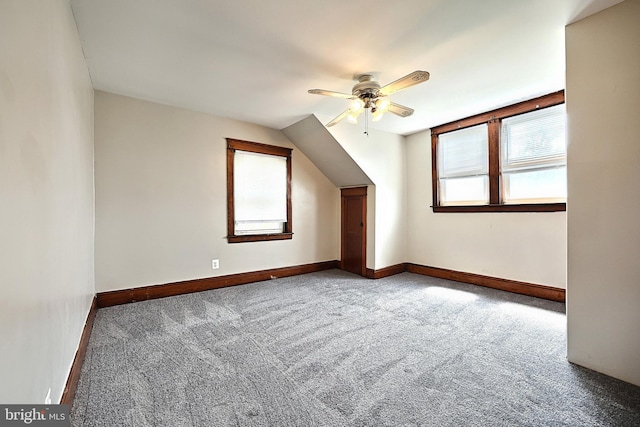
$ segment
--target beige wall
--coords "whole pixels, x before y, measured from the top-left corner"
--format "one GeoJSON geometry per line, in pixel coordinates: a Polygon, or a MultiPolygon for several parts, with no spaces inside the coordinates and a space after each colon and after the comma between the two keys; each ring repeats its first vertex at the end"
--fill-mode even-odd
{"type": "Polygon", "coordinates": [[[96,226],[96,285],[97,292],[318,262],[338,259],[339,190],[279,131],[237,121],[97,91],[95,95],[96,226]],[[292,176],[293,226],[293,240],[228,244],[226,238],[226,137],[294,148],[292,176]],[[220,270],[211,270],[211,259],[220,259],[220,270]]]}
{"type": "Polygon", "coordinates": [[[568,317],[568,356],[571,361],[640,386],[640,220],[640,169],[637,164],[640,159],[640,19],[640,0],[627,0],[619,4],[567,27],[566,31],[567,77],[566,91],[569,126],[568,177],[569,206],[567,311],[568,317]]]}
{"type": "Polygon", "coordinates": [[[367,232],[367,268],[378,269],[406,262],[406,174],[405,137],[371,129],[368,136],[363,134],[364,124],[353,125],[345,122],[337,126],[329,128],[330,132],[375,184],[368,189],[367,232]]]}
{"type": "Polygon", "coordinates": [[[562,288],[566,288],[566,213],[432,213],[431,143],[430,130],[407,137],[407,157],[408,231],[407,261],[412,263],[562,288]]]}
{"type": "Polygon", "coordinates": [[[0,403],[44,403],[49,391],[52,404],[59,402],[94,292],[93,247],[93,91],[68,0],[3,0],[0,4],[0,201],[0,291],[0,403]]]}

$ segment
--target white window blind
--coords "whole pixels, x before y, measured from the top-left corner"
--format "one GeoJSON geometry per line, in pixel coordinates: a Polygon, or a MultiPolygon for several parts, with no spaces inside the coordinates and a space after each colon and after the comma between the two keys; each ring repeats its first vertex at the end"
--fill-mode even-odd
{"type": "Polygon", "coordinates": [[[563,104],[504,119],[502,123],[501,139],[502,143],[501,151],[502,155],[501,169],[503,180],[503,198],[505,203],[566,201],[566,114],[565,105],[563,104]]]}
{"type": "Polygon", "coordinates": [[[439,135],[438,150],[437,156],[438,162],[439,194],[441,205],[469,204],[486,204],[489,200],[488,157],[488,131],[486,123],[476,126],[446,133],[439,135]]]}
{"type": "Polygon", "coordinates": [[[236,151],[234,158],[234,204],[235,234],[259,234],[282,233],[287,219],[287,158],[280,156],[270,155],[241,151],[236,151]]]}

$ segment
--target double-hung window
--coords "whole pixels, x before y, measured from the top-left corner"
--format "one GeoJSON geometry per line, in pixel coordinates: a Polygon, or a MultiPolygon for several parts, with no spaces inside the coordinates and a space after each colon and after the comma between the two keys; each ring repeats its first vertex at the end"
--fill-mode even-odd
{"type": "Polygon", "coordinates": [[[489,203],[488,147],[487,124],[482,124],[441,135],[438,146],[438,155],[439,187],[441,194],[442,205],[454,205],[458,204],[473,205],[480,205],[489,203]]]}
{"type": "Polygon", "coordinates": [[[246,141],[227,138],[227,161],[228,241],[232,243],[254,241],[292,239],[291,218],[291,149],[246,141]]]}
{"type": "Polygon", "coordinates": [[[432,129],[432,166],[433,208],[435,212],[536,211],[560,211],[566,209],[566,114],[564,102],[564,91],[552,94],[436,127],[432,129]]]}
{"type": "Polygon", "coordinates": [[[566,201],[566,135],[565,104],[559,105],[504,119],[502,123],[501,136],[501,168],[503,183],[503,199],[505,203],[531,203],[562,202],[566,201]]]}

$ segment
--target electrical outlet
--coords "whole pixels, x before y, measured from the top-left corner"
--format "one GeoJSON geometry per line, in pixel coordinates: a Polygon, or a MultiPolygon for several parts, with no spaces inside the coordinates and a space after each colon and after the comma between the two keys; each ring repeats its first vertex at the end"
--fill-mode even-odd
{"type": "Polygon", "coordinates": [[[218,269],[220,267],[219,262],[219,260],[218,259],[214,259],[213,261],[212,259],[212,269],[218,269]]]}

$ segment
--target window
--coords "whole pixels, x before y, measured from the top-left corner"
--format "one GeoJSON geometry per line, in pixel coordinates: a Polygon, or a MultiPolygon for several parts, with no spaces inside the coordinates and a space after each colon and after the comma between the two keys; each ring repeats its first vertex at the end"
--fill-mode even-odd
{"type": "Polygon", "coordinates": [[[441,205],[470,204],[487,204],[489,200],[488,149],[487,124],[479,125],[441,135],[439,140],[438,149],[439,188],[441,192],[441,205]]]}
{"type": "Polygon", "coordinates": [[[501,152],[501,163],[503,182],[503,199],[505,203],[516,203],[562,201],[566,201],[566,114],[564,104],[512,117],[502,120],[501,137],[502,141],[501,152]]]}
{"type": "Polygon", "coordinates": [[[271,240],[292,239],[291,212],[291,149],[263,144],[227,138],[227,169],[228,239],[229,243],[271,240]]]}
{"type": "Polygon", "coordinates": [[[566,210],[566,115],[564,103],[564,90],[538,98],[436,127],[432,129],[432,166],[433,206],[434,212],[470,212],[561,211],[566,210]]]}

